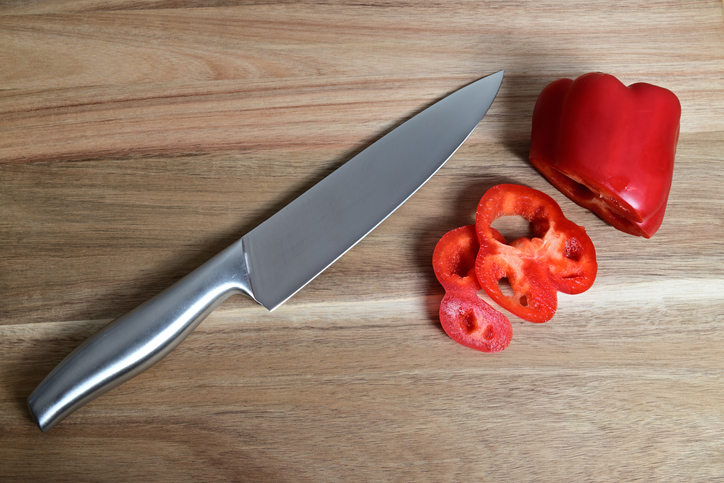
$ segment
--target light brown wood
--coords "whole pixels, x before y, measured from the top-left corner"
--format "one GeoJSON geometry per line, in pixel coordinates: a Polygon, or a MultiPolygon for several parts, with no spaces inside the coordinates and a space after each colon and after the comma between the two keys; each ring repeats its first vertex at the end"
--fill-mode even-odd
{"type": "Polygon", "coordinates": [[[634,481],[722,481],[724,474],[724,22],[721,1],[565,2],[561,1],[217,2],[57,1],[0,4],[0,422],[0,481],[634,481]],[[166,359],[137,378],[103,396],[43,435],[31,422],[24,401],[44,376],[86,337],[173,282],[269,216],[399,122],[463,84],[504,68],[504,85],[487,118],[449,163],[391,218],[286,304],[271,314],[240,296],[227,301],[166,359]],[[538,93],[549,81],[597,70],[614,74],[626,83],[649,81],[675,91],[684,110],[673,185],[664,226],[650,241],[623,235],[557,193],[527,162],[531,113],[538,93]],[[488,356],[454,344],[440,328],[436,310],[443,293],[429,266],[434,244],[446,230],[471,222],[476,202],[488,187],[501,182],[523,183],[553,195],[570,218],[586,227],[597,247],[600,271],[594,288],[579,296],[562,296],[555,319],[539,326],[513,318],[514,338],[508,350],[488,356]]]}

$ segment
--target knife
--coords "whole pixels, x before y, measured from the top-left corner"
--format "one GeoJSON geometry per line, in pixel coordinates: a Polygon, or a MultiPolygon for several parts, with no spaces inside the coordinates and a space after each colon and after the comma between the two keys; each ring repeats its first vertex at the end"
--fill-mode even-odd
{"type": "Polygon", "coordinates": [[[102,394],[139,374],[156,363],[182,342],[196,326],[229,296],[239,293],[247,295],[269,310],[276,308],[313,279],[369,233],[400,206],[435,173],[442,167],[478,125],[495,99],[503,78],[502,70],[459,89],[403,123],[347,162],[249,233],[163,292],[111,323],[72,352],[41,382],[28,398],[30,413],[44,433],[70,414],[102,394]]]}

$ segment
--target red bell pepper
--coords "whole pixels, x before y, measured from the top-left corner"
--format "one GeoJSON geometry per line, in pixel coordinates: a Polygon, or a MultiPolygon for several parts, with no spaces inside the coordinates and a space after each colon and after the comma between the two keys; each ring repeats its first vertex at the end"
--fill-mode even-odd
{"type": "Polygon", "coordinates": [[[533,322],[546,322],[552,318],[557,308],[557,291],[572,294],[578,294],[588,289],[593,284],[597,271],[596,253],[593,244],[584,229],[566,218],[555,200],[541,192],[521,185],[501,184],[489,189],[481,199],[476,212],[476,231],[480,247],[476,260],[476,276],[483,290],[498,304],[520,318],[533,322]],[[530,222],[533,238],[522,237],[506,245],[504,238],[491,224],[501,216],[522,216],[530,222]],[[512,294],[503,293],[500,282],[503,278],[508,280],[512,294]]]}
{"type": "Polygon", "coordinates": [[[467,225],[447,232],[437,243],[433,253],[433,269],[438,280],[446,292],[470,291],[477,292],[480,288],[475,275],[475,262],[479,247],[474,225],[467,225]]]}
{"type": "Polygon", "coordinates": [[[508,319],[501,313],[494,309],[477,295],[480,287],[475,274],[475,262],[479,248],[474,225],[468,225],[453,230],[445,234],[436,245],[433,255],[433,266],[436,277],[447,292],[441,301],[439,314],[442,327],[451,338],[462,345],[484,352],[497,352],[507,348],[512,338],[512,327],[508,319]]]}
{"type": "Polygon", "coordinates": [[[491,353],[503,351],[509,344],[512,338],[512,327],[507,317],[493,308],[473,292],[447,292],[440,303],[440,321],[443,328],[450,338],[462,345],[482,352],[491,353]]]}
{"type": "Polygon", "coordinates": [[[576,203],[592,211],[609,224],[626,233],[650,238],[662,224],[672,181],[675,154],[679,133],[681,106],[677,97],[669,90],[646,83],[638,83],[627,87],[613,76],[600,73],[587,73],[575,79],[559,79],[549,84],[539,95],[533,113],[530,154],[530,161],[554,186],[576,203]]]}

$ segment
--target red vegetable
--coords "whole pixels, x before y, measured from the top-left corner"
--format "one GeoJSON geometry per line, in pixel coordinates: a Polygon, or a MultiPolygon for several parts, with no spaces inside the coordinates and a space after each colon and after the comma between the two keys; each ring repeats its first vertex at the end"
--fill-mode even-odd
{"type": "Polygon", "coordinates": [[[508,346],[512,338],[512,326],[507,318],[484,301],[476,293],[468,292],[447,292],[442,300],[440,307],[440,318],[441,324],[446,333],[455,341],[467,347],[489,353],[502,351],[508,346]]]}
{"type": "Polygon", "coordinates": [[[530,161],[553,185],[576,203],[592,211],[615,228],[630,234],[650,238],[662,224],[672,180],[675,153],[678,140],[681,108],[678,98],[669,90],[646,83],[638,83],[627,87],[613,76],[600,73],[587,73],[575,79],[559,79],[548,85],[539,96],[533,112],[530,155],[530,161]]]}
{"type": "Polygon", "coordinates": [[[518,185],[502,184],[489,189],[480,201],[476,214],[476,231],[480,247],[476,260],[476,276],[483,290],[497,303],[515,315],[532,322],[546,322],[552,318],[557,308],[557,291],[572,294],[578,294],[588,289],[594,282],[597,270],[595,249],[584,228],[566,219],[559,206],[551,197],[534,189],[518,185]],[[491,224],[499,217],[521,215],[530,222],[533,238],[523,237],[506,244],[504,238],[491,224]],[[503,278],[508,280],[512,294],[504,294],[499,283],[503,278]]]}
{"type": "Polygon", "coordinates": [[[484,352],[498,352],[506,348],[512,338],[512,326],[506,317],[477,296],[480,287],[475,274],[475,261],[479,248],[474,225],[467,225],[446,233],[436,245],[433,255],[433,267],[437,278],[446,290],[446,294],[442,300],[439,313],[442,327],[451,338],[462,345],[484,352]]]}
{"type": "Polygon", "coordinates": [[[475,276],[475,262],[479,247],[474,225],[466,225],[446,233],[438,242],[433,253],[433,269],[438,280],[447,292],[469,291],[476,292],[481,289],[475,276]]]}

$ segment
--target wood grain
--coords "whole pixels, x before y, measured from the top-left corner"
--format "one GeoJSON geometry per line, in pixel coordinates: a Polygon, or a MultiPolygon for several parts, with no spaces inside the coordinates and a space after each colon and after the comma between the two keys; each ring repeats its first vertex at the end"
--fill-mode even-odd
{"type": "Polygon", "coordinates": [[[724,263],[724,13],[719,1],[584,2],[578,1],[211,2],[68,0],[0,3],[0,481],[687,481],[724,481],[724,263]],[[139,377],[101,397],[45,435],[32,424],[24,404],[28,394],[53,367],[87,337],[188,272],[265,219],[392,127],[465,83],[503,68],[507,73],[501,92],[483,123],[443,169],[391,218],[286,304],[271,314],[241,296],[227,300],[169,357],[139,377]],[[550,81],[595,70],[613,73],[626,83],[645,81],[671,88],[682,101],[683,116],[672,191],[663,227],[650,241],[622,235],[554,190],[527,162],[531,112],[539,91],[550,81]],[[484,355],[454,344],[440,328],[436,310],[443,293],[429,266],[433,247],[443,232],[471,221],[477,201],[487,188],[503,181],[529,185],[553,196],[571,219],[586,227],[598,249],[599,277],[591,290],[579,296],[561,296],[557,316],[547,324],[529,324],[513,317],[514,335],[511,346],[499,355],[484,355]]]}

